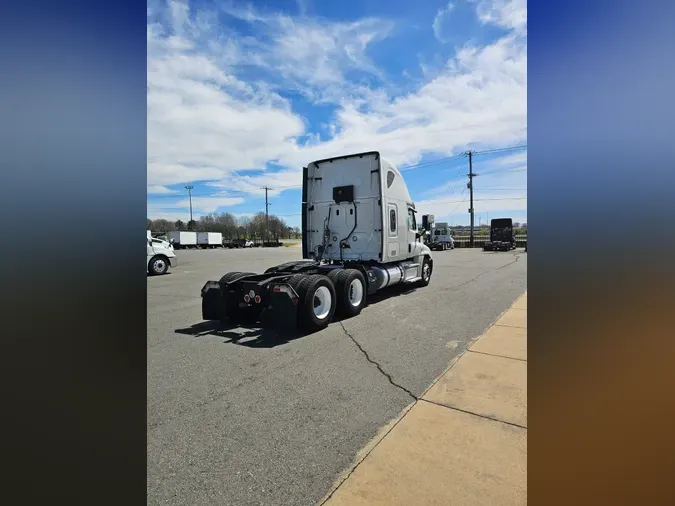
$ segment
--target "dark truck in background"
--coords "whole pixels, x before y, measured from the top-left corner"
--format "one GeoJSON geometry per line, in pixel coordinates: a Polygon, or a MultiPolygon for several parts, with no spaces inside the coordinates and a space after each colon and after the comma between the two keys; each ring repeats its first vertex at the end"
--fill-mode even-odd
{"type": "Polygon", "coordinates": [[[500,218],[498,219],[492,219],[490,226],[490,240],[485,243],[483,247],[483,251],[507,251],[516,249],[516,242],[513,231],[513,222],[511,218],[500,218]]]}

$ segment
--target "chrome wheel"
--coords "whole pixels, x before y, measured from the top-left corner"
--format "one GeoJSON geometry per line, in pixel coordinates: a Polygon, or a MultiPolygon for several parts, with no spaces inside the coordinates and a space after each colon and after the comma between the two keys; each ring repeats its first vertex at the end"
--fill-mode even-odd
{"type": "Polygon", "coordinates": [[[425,262],[423,266],[423,271],[422,275],[425,282],[430,279],[430,266],[428,262],[425,262]]]}
{"type": "Polygon", "coordinates": [[[332,297],[329,289],[324,286],[320,286],[314,294],[314,305],[313,310],[315,315],[317,319],[322,320],[326,318],[330,312],[332,305],[332,297]]]}
{"type": "Polygon", "coordinates": [[[152,267],[155,274],[162,274],[166,269],[166,264],[164,260],[162,259],[156,259],[153,263],[152,267]]]}
{"type": "Polygon", "coordinates": [[[349,301],[352,306],[357,307],[362,303],[364,291],[363,285],[360,279],[354,279],[349,286],[349,290],[348,295],[349,301]]]}

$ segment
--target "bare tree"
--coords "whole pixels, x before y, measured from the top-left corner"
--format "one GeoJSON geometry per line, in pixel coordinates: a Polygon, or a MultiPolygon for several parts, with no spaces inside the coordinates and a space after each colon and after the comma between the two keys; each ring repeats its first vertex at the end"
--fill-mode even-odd
{"type": "Polygon", "coordinates": [[[250,217],[246,216],[237,218],[230,213],[211,213],[200,216],[198,221],[190,221],[186,223],[181,220],[173,222],[163,219],[147,220],[147,228],[153,232],[164,233],[177,230],[186,231],[222,232],[224,239],[248,239],[260,240],[264,238],[269,225],[269,240],[276,241],[293,236],[300,237],[300,227],[290,228],[283,219],[272,214],[266,219],[265,213],[260,212],[250,217]]]}

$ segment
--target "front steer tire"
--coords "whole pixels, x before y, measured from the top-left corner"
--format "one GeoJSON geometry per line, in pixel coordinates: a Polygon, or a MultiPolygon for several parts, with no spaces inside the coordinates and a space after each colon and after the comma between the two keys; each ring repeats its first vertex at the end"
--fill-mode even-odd
{"type": "Polygon", "coordinates": [[[148,273],[151,275],[161,275],[166,274],[169,268],[169,262],[168,258],[163,255],[157,255],[151,259],[149,264],[148,273]]]}
{"type": "Polygon", "coordinates": [[[433,263],[429,257],[425,256],[423,261],[422,268],[422,276],[421,274],[422,279],[418,282],[418,286],[423,287],[428,286],[430,282],[433,269],[433,263]]]}

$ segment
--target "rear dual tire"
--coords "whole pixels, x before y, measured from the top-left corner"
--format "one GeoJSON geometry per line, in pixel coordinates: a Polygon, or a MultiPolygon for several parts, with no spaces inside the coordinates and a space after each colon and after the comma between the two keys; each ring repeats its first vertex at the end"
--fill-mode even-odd
{"type": "Polygon", "coordinates": [[[295,291],[298,295],[298,324],[301,329],[307,332],[315,332],[324,328],[331,322],[335,313],[337,304],[336,290],[332,280],[326,276],[317,274],[313,275],[305,275],[299,274],[291,277],[287,282],[295,291]]]}
{"type": "Polygon", "coordinates": [[[337,296],[337,304],[336,313],[340,316],[348,318],[358,315],[366,305],[367,289],[364,275],[358,270],[354,269],[336,269],[329,272],[327,276],[334,283],[337,296]]]}

